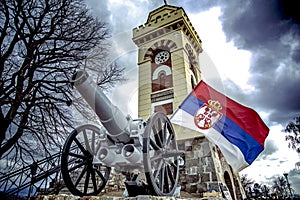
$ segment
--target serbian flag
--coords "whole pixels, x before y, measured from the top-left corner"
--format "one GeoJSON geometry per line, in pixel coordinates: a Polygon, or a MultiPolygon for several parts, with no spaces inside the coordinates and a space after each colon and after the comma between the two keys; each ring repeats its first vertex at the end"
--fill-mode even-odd
{"type": "Polygon", "coordinates": [[[225,96],[208,85],[203,81],[201,81],[188,96],[175,112],[171,118],[172,123],[203,133],[208,139],[219,147],[223,154],[226,160],[232,167],[234,171],[238,172],[250,165],[263,150],[264,148],[264,142],[269,132],[269,128],[265,124],[256,112],[252,109],[244,106],[225,96]]]}

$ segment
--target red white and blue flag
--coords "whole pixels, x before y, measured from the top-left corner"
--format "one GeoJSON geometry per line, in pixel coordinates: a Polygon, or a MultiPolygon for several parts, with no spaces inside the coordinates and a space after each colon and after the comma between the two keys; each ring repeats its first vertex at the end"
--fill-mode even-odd
{"type": "Polygon", "coordinates": [[[203,133],[208,139],[219,147],[223,154],[226,160],[232,167],[234,171],[238,172],[250,165],[263,150],[264,148],[264,142],[269,132],[269,128],[265,124],[256,112],[252,109],[244,106],[225,96],[208,85],[202,80],[188,96],[175,112],[171,118],[172,123],[203,133]]]}

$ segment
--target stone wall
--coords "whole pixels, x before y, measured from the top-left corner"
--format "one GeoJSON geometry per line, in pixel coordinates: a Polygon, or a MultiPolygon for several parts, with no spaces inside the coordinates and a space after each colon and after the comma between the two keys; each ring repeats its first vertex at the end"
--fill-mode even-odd
{"type": "Polygon", "coordinates": [[[202,137],[194,138],[182,141],[178,141],[179,148],[186,151],[184,158],[185,164],[180,170],[179,182],[181,186],[183,191],[186,191],[192,193],[198,193],[202,194],[208,192],[214,191],[219,192],[219,190],[217,174],[214,163],[209,142],[206,138],[202,137]]]}
{"type": "Polygon", "coordinates": [[[117,173],[111,172],[110,177],[107,183],[106,184],[105,188],[101,191],[101,194],[104,194],[113,192],[117,192],[122,191],[122,193],[125,189],[125,183],[124,185],[125,176],[119,173],[117,173]]]}

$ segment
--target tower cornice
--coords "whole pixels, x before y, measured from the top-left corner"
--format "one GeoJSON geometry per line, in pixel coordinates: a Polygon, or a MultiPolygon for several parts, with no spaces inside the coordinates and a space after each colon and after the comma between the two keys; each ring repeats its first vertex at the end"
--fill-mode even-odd
{"type": "Polygon", "coordinates": [[[138,27],[133,29],[133,40],[137,46],[142,44],[158,37],[162,34],[175,30],[179,30],[183,31],[186,36],[193,42],[194,46],[198,53],[202,53],[202,42],[199,36],[195,30],[187,15],[182,7],[178,7],[169,5],[164,5],[150,12],[147,19],[146,23],[138,27]]]}
{"type": "Polygon", "coordinates": [[[155,19],[157,14],[158,14],[163,11],[173,12],[180,9],[184,9],[182,7],[178,7],[169,5],[164,5],[150,12],[148,16],[146,24],[147,23],[149,23],[155,19]]]}

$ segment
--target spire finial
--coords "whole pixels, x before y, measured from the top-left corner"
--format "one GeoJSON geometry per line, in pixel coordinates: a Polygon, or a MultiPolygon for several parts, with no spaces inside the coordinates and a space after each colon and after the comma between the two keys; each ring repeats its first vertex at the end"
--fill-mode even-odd
{"type": "Polygon", "coordinates": [[[167,0],[164,0],[164,4],[167,5],[168,5],[167,2],[167,0]]]}

